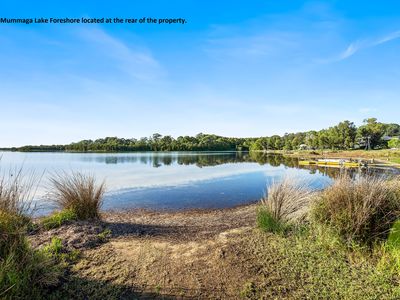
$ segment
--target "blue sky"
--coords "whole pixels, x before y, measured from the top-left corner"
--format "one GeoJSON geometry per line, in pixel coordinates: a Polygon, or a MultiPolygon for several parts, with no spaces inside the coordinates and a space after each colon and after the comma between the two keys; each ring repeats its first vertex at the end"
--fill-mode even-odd
{"type": "Polygon", "coordinates": [[[174,136],[212,133],[228,136],[261,136],[325,128],[346,119],[353,121],[358,125],[366,118],[373,116],[384,122],[399,122],[400,62],[400,1],[266,1],[190,1],[63,1],[13,1],[1,0],[0,5],[0,18],[47,17],[116,17],[129,18],[152,17],[180,17],[188,19],[188,24],[162,25],[97,25],[93,24],[81,25],[0,24],[0,146],[18,146],[26,144],[55,144],[108,136],[141,137],[157,132],[174,136]]]}

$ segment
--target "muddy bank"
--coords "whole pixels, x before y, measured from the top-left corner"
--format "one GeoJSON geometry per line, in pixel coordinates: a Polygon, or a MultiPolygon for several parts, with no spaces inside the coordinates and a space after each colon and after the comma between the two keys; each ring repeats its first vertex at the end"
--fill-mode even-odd
{"type": "Polygon", "coordinates": [[[203,211],[159,212],[139,210],[134,210],[123,212],[104,212],[100,222],[73,222],[56,229],[36,232],[29,238],[35,247],[41,247],[51,241],[52,237],[59,237],[68,250],[78,250],[82,253],[80,260],[72,266],[62,285],[53,292],[60,298],[76,297],[94,299],[130,299],[134,298],[149,299],[157,298],[168,299],[201,299],[206,298],[235,299],[248,278],[248,265],[238,261],[243,245],[232,248],[231,242],[242,243],[240,237],[251,231],[255,223],[256,205],[252,204],[233,208],[203,211]],[[106,241],[101,233],[109,232],[106,241]]]}
{"type": "Polygon", "coordinates": [[[108,212],[103,214],[103,220],[107,227],[111,230],[113,238],[134,237],[144,237],[172,241],[192,241],[211,238],[224,231],[247,226],[255,225],[256,204],[252,204],[231,208],[212,210],[198,210],[171,212],[163,212],[139,210],[133,210],[125,212],[108,212]]]}
{"type": "Polygon", "coordinates": [[[103,212],[101,221],[81,221],[71,222],[62,226],[62,227],[50,230],[41,230],[32,234],[30,240],[34,247],[39,247],[51,241],[52,237],[56,236],[62,239],[64,244],[69,250],[90,248],[97,245],[99,241],[103,239],[102,233],[107,232],[107,237],[112,239],[135,238],[148,238],[166,241],[185,242],[212,238],[224,231],[237,228],[251,226],[255,225],[256,204],[252,204],[231,208],[211,210],[162,211],[131,210],[127,211],[113,211],[103,212]]]}
{"type": "Polygon", "coordinates": [[[31,241],[39,248],[55,237],[62,239],[64,248],[79,251],[79,259],[70,264],[59,286],[50,291],[47,299],[236,299],[320,299],[321,295],[327,299],[397,299],[398,276],[378,271],[374,259],[355,255],[342,247],[338,247],[312,228],[282,235],[263,232],[255,227],[257,205],[250,205],[235,208],[207,211],[160,212],[137,211],[104,213],[101,222],[74,222],[49,231],[39,231],[31,236],[31,241]]]}

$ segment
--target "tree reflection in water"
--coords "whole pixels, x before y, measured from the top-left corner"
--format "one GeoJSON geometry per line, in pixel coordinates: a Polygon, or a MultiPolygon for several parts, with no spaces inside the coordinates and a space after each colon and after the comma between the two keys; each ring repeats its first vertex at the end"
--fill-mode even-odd
{"type": "MultiPolygon", "coordinates": [[[[299,159],[296,157],[287,156],[276,154],[269,154],[261,152],[157,152],[143,152],[132,155],[120,154],[109,154],[105,156],[97,156],[93,159],[99,163],[112,164],[139,163],[152,166],[156,168],[173,165],[194,165],[200,168],[204,167],[215,166],[234,163],[257,163],[260,165],[269,165],[273,167],[284,166],[290,168],[306,169],[311,174],[319,173],[331,178],[335,178],[344,173],[352,178],[364,174],[374,175],[387,174],[398,174],[399,170],[392,168],[343,168],[330,166],[304,165],[299,165],[299,159]]],[[[90,160],[90,157],[86,157],[85,160],[90,160]]]]}

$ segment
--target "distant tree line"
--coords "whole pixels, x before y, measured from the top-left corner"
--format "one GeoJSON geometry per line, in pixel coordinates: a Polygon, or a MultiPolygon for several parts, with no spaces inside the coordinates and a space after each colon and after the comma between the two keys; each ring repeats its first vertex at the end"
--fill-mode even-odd
{"type": "Polygon", "coordinates": [[[53,145],[25,146],[18,148],[13,148],[10,150],[23,151],[74,151],[85,152],[94,151],[104,152],[141,151],[237,151],[260,150],[286,150],[309,149],[333,149],[342,150],[362,148],[375,149],[400,146],[395,137],[400,136],[400,125],[393,123],[389,124],[378,122],[376,118],[365,119],[362,125],[358,127],[352,122],[348,121],[344,121],[332,127],[318,131],[312,131],[293,133],[287,133],[282,136],[274,135],[269,137],[251,138],[240,138],[226,137],[210,134],[205,134],[201,133],[195,136],[180,136],[176,139],[169,135],[163,136],[160,134],[156,133],[149,137],[127,139],[114,137],[109,137],[93,140],[84,140],[66,145],[53,145]]]}
{"type": "Polygon", "coordinates": [[[113,137],[109,137],[93,140],[84,140],[66,145],[55,145],[25,146],[18,148],[14,148],[14,150],[21,151],[77,151],[81,152],[96,151],[112,152],[135,151],[248,151],[252,142],[256,140],[251,138],[238,138],[224,137],[211,134],[199,134],[195,136],[181,136],[176,139],[169,135],[163,136],[157,133],[149,137],[145,137],[138,139],[133,138],[129,139],[113,137]]]}
{"type": "Polygon", "coordinates": [[[250,147],[251,150],[285,150],[308,149],[331,149],[342,150],[357,149],[361,148],[370,149],[386,148],[392,144],[400,134],[400,124],[387,124],[378,122],[376,118],[365,119],[362,126],[358,127],[352,122],[348,121],[344,121],[332,127],[318,131],[313,131],[293,133],[286,134],[282,136],[275,135],[270,137],[262,137],[257,139],[250,147]]]}

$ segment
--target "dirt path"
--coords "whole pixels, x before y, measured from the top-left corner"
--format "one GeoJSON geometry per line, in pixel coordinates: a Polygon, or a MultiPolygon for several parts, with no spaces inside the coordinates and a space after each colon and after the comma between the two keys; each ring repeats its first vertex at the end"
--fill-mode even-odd
{"type": "Polygon", "coordinates": [[[34,239],[37,246],[46,243],[55,235],[60,236],[67,247],[81,249],[82,256],[78,263],[73,266],[67,280],[58,292],[64,297],[74,297],[90,299],[148,299],[152,298],[169,299],[237,299],[251,276],[248,272],[252,270],[241,257],[240,252],[243,247],[241,238],[254,228],[256,205],[251,205],[229,209],[206,211],[190,211],[170,213],[138,211],[104,213],[102,224],[73,224],[49,232],[36,235],[34,239]],[[95,237],[107,228],[111,230],[111,236],[107,243],[96,243],[95,237]],[[90,241],[81,241],[87,236],[90,241]]]}

